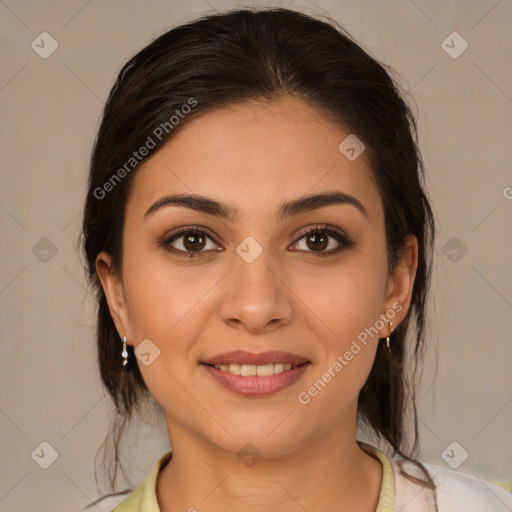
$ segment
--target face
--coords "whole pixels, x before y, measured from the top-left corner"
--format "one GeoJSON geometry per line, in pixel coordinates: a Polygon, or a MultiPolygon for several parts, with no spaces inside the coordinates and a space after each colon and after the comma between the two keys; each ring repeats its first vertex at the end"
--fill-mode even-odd
{"type": "Polygon", "coordinates": [[[209,446],[235,453],[249,441],[266,454],[292,453],[334,431],[355,437],[358,394],[370,372],[379,339],[390,335],[389,320],[395,329],[408,311],[417,259],[416,240],[410,236],[405,255],[395,272],[388,275],[383,206],[364,153],[351,162],[337,147],[351,133],[332,123],[301,100],[288,98],[268,103],[250,103],[202,115],[182,127],[181,131],[137,171],[126,209],[121,277],[109,272],[110,258],[105,252],[98,256],[97,267],[117,329],[138,352],[137,362],[148,388],[165,411],[171,442],[187,435],[209,446]],[[203,198],[194,200],[176,196],[193,196],[203,198]]]}

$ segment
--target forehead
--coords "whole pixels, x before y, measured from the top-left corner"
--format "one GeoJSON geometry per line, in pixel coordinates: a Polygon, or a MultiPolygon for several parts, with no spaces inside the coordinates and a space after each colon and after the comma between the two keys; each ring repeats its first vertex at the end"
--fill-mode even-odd
{"type": "Polygon", "coordinates": [[[161,149],[141,166],[135,175],[128,208],[139,217],[159,198],[169,193],[192,193],[208,196],[237,205],[242,214],[261,216],[267,207],[272,208],[287,199],[328,190],[337,190],[357,197],[372,216],[379,217],[380,197],[373,180],[365,152],[351,162],[340,150],[339,145],[350,135],[350,131],[331,121],[319,110],[314,109],[302,100],[289,97],[269,102],[253,102],[215,110],[201,115],[185,124],[161,149]]]}

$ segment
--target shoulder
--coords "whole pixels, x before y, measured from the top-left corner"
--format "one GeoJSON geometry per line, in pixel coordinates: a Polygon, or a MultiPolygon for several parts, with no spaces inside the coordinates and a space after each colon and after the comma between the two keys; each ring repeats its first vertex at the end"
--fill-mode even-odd
{"type": "MultiPolygon", "coordinates": [[[[457,471],[436,464],[420,461],[428,471],[436,488],[437,501],[439,512],[457,512],[463,510],[467,512],[510,512],[512,508],[512,494],[503,488],[472,473],[457,471]]],[[[407,478],[403,472],[422,480],[427,479],[423,472],[414,464],[399,457],[390,457],[393,468],[395,481],[395,507],[402,512],[431,512],[434,503],[431,490],[407,478]]]]}
{"type": "Polygon", "coordinates": [[[172,451],[169,450],[160,457],[144,480],[140,483],[136,489],[118,503],[110,512],[134,512],[138,511],[151,512],[159,512],[160,509],[157,501],[156,488],[158,476],[161,470],[172,458],[172,451]]]}
{"type": "Polygon", "coordinates": [[[78,511],[81,512],[93,512],[99,510],[105,511],[106,512],[114,510],[116,506],[120,504],[124,500],[131,495],[131,490],[126,492],[120,492],[113,495],[108,495],[97,499],[91,503],[78,511]]]}
{"type": "Polygon", "coordinates": [[[466,512],[491,512],[508,511],[512,510],[512,494],[503,488],[474,474],[453,470],[434,464],[424,463],[425,467],[430,471],[438,488],[438,500],[440,506],[450,507],[454,510],[458,509],[463,506],[466,512]]]}

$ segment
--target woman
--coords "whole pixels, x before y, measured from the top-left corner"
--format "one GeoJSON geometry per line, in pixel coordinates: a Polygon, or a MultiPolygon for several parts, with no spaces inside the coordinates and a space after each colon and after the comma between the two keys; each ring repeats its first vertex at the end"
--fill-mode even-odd
{"type": "MultiPolygon", "coordinates": [[[[422,364],[427,296],[431,272],[434,219],[423,185],[423,166],[417,146],[415,120],[385,67],[367,54],[340,28],[284,8],[264,11],[239,10],[204,18],[165,33],[129,61],[121,71],[108,100],[92,157],[89,187],[82,229],[89,276],[98,293],[98,347],[101,376],[123,422],[149,397],[153,396],[164,414],[172,450],[161,456],[144,482],[113,510],[117,512],[243,509],[247,511],[345,510],[366,511],[493,511],[512,504],[511,494],[491,483],[417,460],[418,447],[413,368],[422,364]],[[389,455],[375,446],[357,439],[358,425],[387,446],[389,455]],[[411,411],[412,425],[406,422],[406,412],[411,411]]],[[[114,438],[116,464],[121,424],[114,438]]]]}

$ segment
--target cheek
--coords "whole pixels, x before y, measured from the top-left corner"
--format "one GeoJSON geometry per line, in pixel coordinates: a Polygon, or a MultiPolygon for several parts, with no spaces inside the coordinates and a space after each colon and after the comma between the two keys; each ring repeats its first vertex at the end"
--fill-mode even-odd
{"type": "Polygon", "coordinates": [[[124,283],[126,304],[132,330],[133,342],[136,350],[141,342],[149,339],[156,348],[151,349],[158,355],[147,367],[139,357],[137,363],[148,388],[159,403],[168,405],[170,409],[180,408],[181,398],[185,399],[181,406],[187,408],[186,399],[187,395],[182,386],[187,382],[186,389],[191,390],[195,384],[190,381],[190,374],[194,371],[197,364],[196,347],[207,322],[211,319],[215,309],[214,299],[216,286],[219,282],[219,277],[227,271],[214,264],[202,266],[190,266],[174,263],[163,253],[147,251],[143,255],[140,247],[133,246],[134,251],[124,260],[123,275],[127,276],[124,283]]]}
{"type": "Polygon", "coordinates": [[[385,290],[385,264],[377,260],[371,260],[358,255],[347,259],[346,264],[318,269],[313,272],[298,272],[295,278],[293,288],[310,312],[311,321],[317,323],[323,335],[334,340],[335,349],[342,350],[348,341],[356,337],[361,331],[374,325],[380,314],[385,290]]]}
{"type": "MultiPolygon", "coordinates": [[[[317,349],[320,365],[306,386],[314,386],[311,390],[317,404],[328,402],[334,399],[343,408],[342,402],[347,406],[354,400],[367,378],[372,366],[379,341],[378,331],[383,325],[375,326],[380,317],[385,285],[385,261],[360,254],[355,257],[347,258],[347,263],[327,269],[323,269],[314,275],[309,274],[307,278],[298,272],[295,285],[298,291],[297,295],[304,298],[304,306],[300,310],[309,323],[308,330],[317,337],[317,349]]],[[[306,389],[303,389],[312,400],[313,396],[306,389]]]]}
{"type": "Polygon", "coordinates": [[[189,266],[172,262],[163,250],[147,251],[143,252],[139,247],[134,247],[133,253],[124,260],[123,272],[126,277],[124,285],[125,291],[125,299],[132,324],[135,343],[144,338],[148,338],[163,341],[173,337],[173,332],[181,331],[184,326],[194,325],[193,319],[204,306],[205,299],[210,289],[218,282],[220,270],[216,268],[203,266],[189,266]]]}
{"type": "Polygon", "coordinates": [[[306,306],[302,310],[309,320],[308,330],[317,337],[316,351],[319,358],[319,364],[308,380],[304,382],[297,397],[300,407],[304,406],[312,417],[322,416],[327,423],[335,423],[348,413],[356,402],[360,391],[367,379],[373,364],[379,340],[374,327],[380,313],[382,291],[377,272],[363,272],[359,274],[355,272],[339,272],[324,281],[324,292],[320,293],[317,287],[310,287],[307,297],[306,306]]]}
{"type": "Polygon", "coordinates": [[[186,388],[190,391],[189,375],[193,361],[189,358],[190,352],[201,333],[205,316],[204,308],[207,303],[204,299],[205,293],[216,282],[205,275],[192,277],[189,272],[169,264],[165,265],[157,258],[147,255],[142,266],[135,258],[126,258],[125,262],[126,276],[130,276],[125,280],[125,300],[132,329],[133,341],[136,350],[143,341],[150,352],[150,364],[146,365],[143,358],[137,357],[137,363],[147,387],[155,398],[167,411],[186,410],[189,397],[183,386],[187,382],[186,388]]]}

